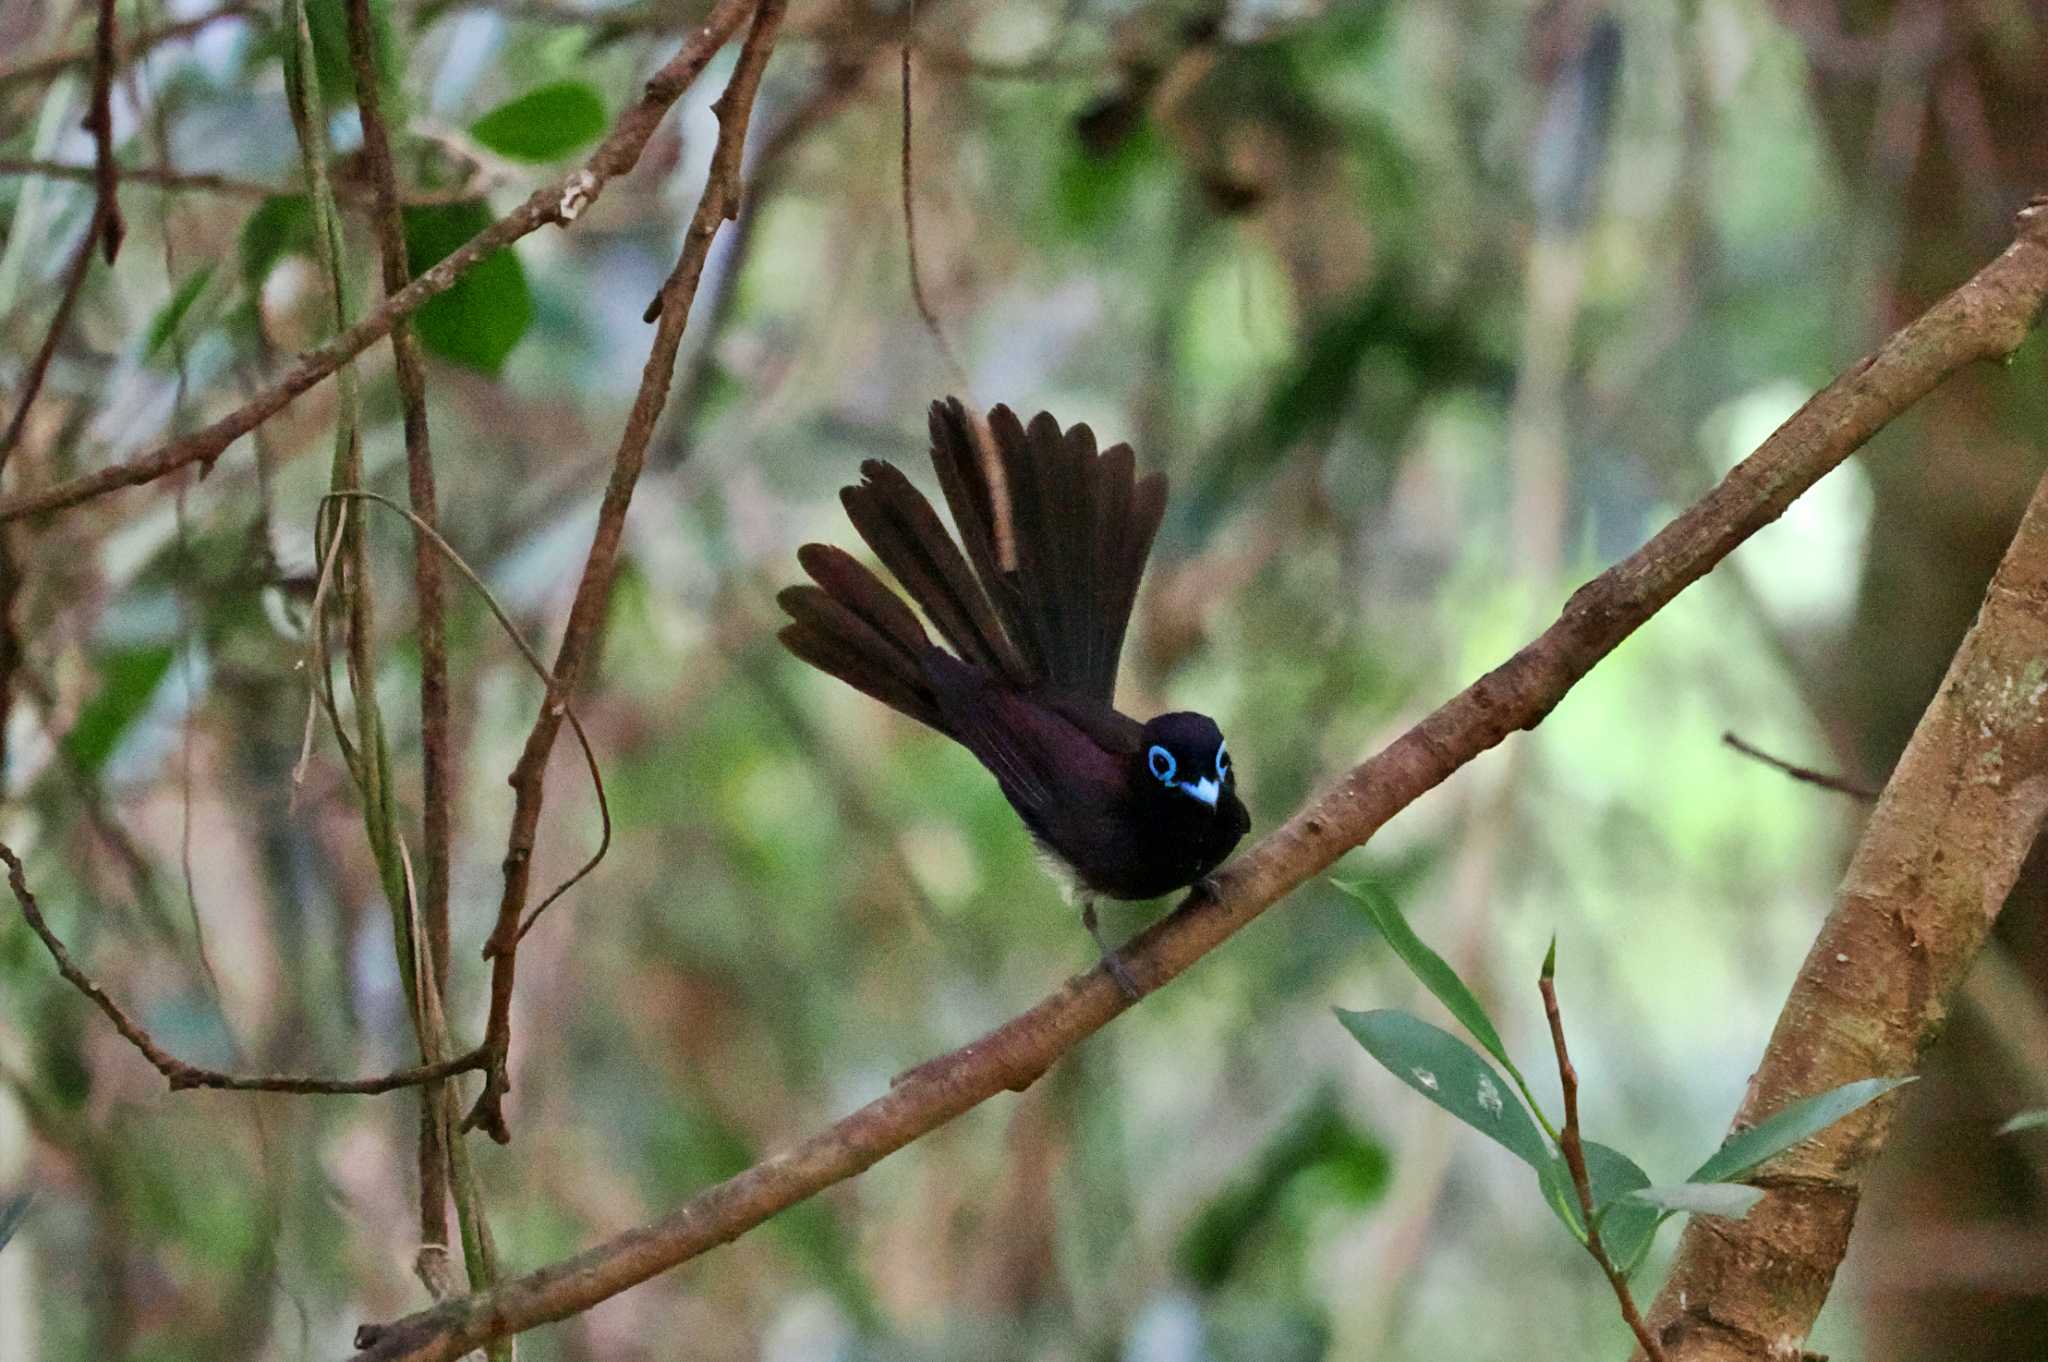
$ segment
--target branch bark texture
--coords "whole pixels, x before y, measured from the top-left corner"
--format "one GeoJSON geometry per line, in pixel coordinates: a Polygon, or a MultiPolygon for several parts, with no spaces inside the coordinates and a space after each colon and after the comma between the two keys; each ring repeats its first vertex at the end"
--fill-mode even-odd
{"type": "MultiPolygon", "coordinates": [[[[1581,677],[1640,625],[1946,376],[1975,361],[2005,359],[2023,342],[2048,297],[2048,204],[2023,212],[2016,241],[1977,275],[1819,393],[1719,484],[1632,555],[1581,588],[1542,635],[1329,788],[1225,869],[1215,895],[1195,894],[1122,952],[1127,970],[1146,993],[1173,978],[1281,897],[1365,841],[1397,812],[1508,735],[1539,723],[1581,677]]],[[[1026,1087],[1056,1060],[1131,1004],[1099,966],[980,1039],[902,1075],[885,1094],[821,1131],[697,1195],[669,1215],[600,1243],[578,1256],[395,1322],[360,1330],[358,1362],[444,1362],[496,1337],[569,1316],[738,1236],[771,1215],[848,1177],[1001,1091],[1026,1087]]]]}
{"type": "MultiPolygon", "coordinates": [[[[2048,812],[2048,480],[2039,486],[1977,616],[1871,816],[1829,915],[1793,985],[1734,1124],[1746,1129],[1792,1101],[1856,1079],[1909,1073],[1939,1035],[1968,971],[1981,950],[2048,812]]],[[[1684,1234],[1673,1270],[1650,1314],[1672,1362],[1751,1362],[1796,1356],[1841,1266],[1864,1175],[1884,1147],[1895,1103],[1888,1101],[1860,1110],[1773,1163],[1766,1198],[1742,1221],[1695,1219],[1684,1234]]]]}

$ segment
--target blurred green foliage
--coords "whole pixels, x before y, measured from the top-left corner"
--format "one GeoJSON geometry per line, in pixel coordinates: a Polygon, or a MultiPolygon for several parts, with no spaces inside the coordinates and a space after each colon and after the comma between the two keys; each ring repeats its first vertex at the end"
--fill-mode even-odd
{"type": "MultiPolygon", "coordinates": [[[[1262,833],[1313,790],[1525,641],[1578,583],[1717,477],[1762,419],[1862,345],[1855,292],[1886,232],[1844,241],[1845,193],[1808,100],[1801,42],[1744,0],[1626,13],[1607,160],[1568,236],[1532,208],[1534,131],[1556,88],[1544,28],[1524,7],[1383,2],[1316,8],[1047,4],[921,15],[914,189],[925,283],[979,399],[1086,421],[1173,479],[1170,516],[1125,654],[1124,704],[1218,715],[1262,833]],[[1519,548],[1548,503],[1554,555],[1519,548]]],[[[895,12],[860,9],[783,39],[757,107],[746,204],[713,253],[579,713],[597,742],[617,829],[613,855],[528,938],[515,1017],[513,1145],[473,1147],[507,1268],[529,1270],[645,1219],[885,1090],[890,1076],[1011,1016],[1093,957],[992,780],[958,749],[781,655],[772,600],[805,540],[855,543],[835,495],[868,456],[896,459],[921,480],[924,407],[954,381],[910,303],[901,240],[895,12]]],[[[1602,1281],[1548,1222],[1513,1157],[1457,1135],[1328,1023],[1332,1003],[1432,1008],[1347,898],[1310,885],[1018,1097],[1000,1099],[738,1243],[520,1345],[528,1360],[1118,1358],[1181,1362],[1616,1355],[1627,1340],[1602,1281]]],[[[366,1073],[414,1059],[374,867],[329,735],[293,784],[307,713],[303,627],[334,412],[323,386],[229,451],[206,479],[144,488],[21,535],[31,690],[9,726],[5,836],[88,967],[188,1059],[285,1071],[366,1073]]],[[[1776,527],[1628,642],[1549,718],[1398,818],[1349,864],[1411,913],[1521,1054],[1545,1034],[1522,967],[1554,932],[1575,943],[1573,1030],[1589,1123],[1654,1167],[1685,1167],[1726,1123],[1832,881],[1845,810],[1727,752],[1722,731],[1826,765],[1803,655],[1839,645],[1869,503],[1856,465],[1805,522],[1776,527]]],[[[338,1357],[356,1323],[418,1308],[414,1100],[167,1095],[13,923],[0,927],[0,1186],[36,1186],[0,1318],[33,1319],[35,1358],[338,1357]]],[[[725,57],[588,216],[492,256],[414,317],[426,349],[443,531],[538,643],[557,637],[650,333],[641,322],[698,194],[725,57]]],[[[326,334],[270,20],[221,23],[139,67],[122,159],[234,175],[279,191],[259,198],[130,187],[121,262],[93,275],[15,468],[57,477],[134,454],[223,411],[326,334]]],[[[487,4],[374,7],[401,180],[411,269],[441,260],[593,139],[700,11],[487,4]]],[[[515,762],[541,692],[475,599],[449,592],[455,720],[452,1029],[477,1035],[515,762]]],[[[8,373],[34,352],[89,185],[0,176],[0,302],[8,373]]],[[[418,664],[408,535],[371,520],[380,674],[407,836],[419,846],[418,664]]],[[[0,155],[90,162],[77,81],[0,86],[0,155]]],[[[361,190],[342,0],[308,0],[339,184],[361,190]]],[[[535,883],[565,875],[595,844],[592,801],[566,751],[551,770],[535,883]]],[[[382,346],[362,366],[368,480],[404,495],[396,393],[382,346]]],[[[85,41],[90,17],[57,6],[23,53],[85,41]]],[[[374,298],[375,237],[351,212],[346,270],[374,298]]],[[[1836,1314],[1812,1345],[1854,1352],[1854,1322],[1836,1314]]],[[[1163,905],[1115,905],[1110,930],[1133,932],[1163,905]]]]}

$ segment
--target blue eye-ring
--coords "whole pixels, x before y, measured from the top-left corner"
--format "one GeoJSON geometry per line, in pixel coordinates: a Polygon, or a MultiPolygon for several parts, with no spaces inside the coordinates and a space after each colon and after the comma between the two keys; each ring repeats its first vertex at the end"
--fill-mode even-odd
{"type": "Polygon", "coordinates": [[[1147,754],[1148,767],[1153,775],[1163,783],[1171,784],[1176,774],[1177,764],[1172,754],[1162,746],[1155,744],[1150,747],[1147,754]]]}
{"type": "Polygon", "coordinates": [[[1216,770],[1219,778],[1227,778],[1230,773],[1230,765],[1226,751],[1227,744],[1220,742],[1216,758],[1216,770]]]}

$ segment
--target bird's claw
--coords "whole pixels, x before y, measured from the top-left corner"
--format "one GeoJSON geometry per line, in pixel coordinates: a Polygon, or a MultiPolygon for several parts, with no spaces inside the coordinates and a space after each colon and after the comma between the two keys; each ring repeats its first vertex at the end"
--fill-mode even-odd
{"type": "Polygon", "coordinates": [[[1105,954],[1102,958],[1102,965],[1127,1000],[1133,1003],[1138,1002],[1142,995],[1136,981],[1119,957],[1113,954],[1105,954]]]}

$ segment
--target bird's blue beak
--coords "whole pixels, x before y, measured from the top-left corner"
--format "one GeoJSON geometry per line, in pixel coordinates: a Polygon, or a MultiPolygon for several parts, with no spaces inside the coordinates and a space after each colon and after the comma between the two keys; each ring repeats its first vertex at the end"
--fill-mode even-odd
{"type": "Polygon", "coordinates": [[[1196,782],[1178,782],[1177,787],[1213,809],[1216,805],[1220,790],[1219,782],[1215,779],[1206,777],[1196,782]]]}

